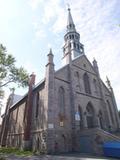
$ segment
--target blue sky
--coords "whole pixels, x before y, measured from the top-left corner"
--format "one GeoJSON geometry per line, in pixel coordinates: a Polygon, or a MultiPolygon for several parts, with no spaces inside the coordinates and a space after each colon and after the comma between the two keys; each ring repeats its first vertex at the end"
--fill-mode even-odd
{"type": "MultiPolygon", "coordinates": [[[[36,82],[39,82],[44,76],[45,72],[45,66],[47,62],[47,56],[50,47],[52,47],[54,58],[55,67],[56,69],[60,68],[62,55],[63,55],[62,48],[64,42],[63,37],[65,33],[66,29],[67,19],[67,3],[69,3],[71,7],[72,14],[77,31],[79,32],[81,37],[81,41],[84,45],[85,53],[90,61],[92,62],[94,56],[98,62],[101,77],[105,83],[107,75],[111,81],[115,94],[119,110],[120,108],[120,84],[119,80],[120,76],[120,26],[119,28],[120,20],[120,0],[69,0],[29,0],[0,0],[0,42],[7,47],[8,52],[13,54],[16,58],[17,62],[16,65],[25,67],[29,73],[35,72],[36,76],[36,82]]],[[[22,89],[16,89],[16,94],[22,94],[24,93],[22,89]]]]}

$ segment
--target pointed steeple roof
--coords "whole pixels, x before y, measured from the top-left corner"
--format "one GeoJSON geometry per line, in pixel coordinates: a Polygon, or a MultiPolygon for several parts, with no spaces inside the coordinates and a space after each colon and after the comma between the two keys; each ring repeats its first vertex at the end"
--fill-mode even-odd
{"type": "Polygon", "coordinates": [[[111,88],[111,83],[108,77],[106,75],[106,82],[109,88],[111,88]]]}
{"type": "Polygon", "coordinates": [[[49,54],[52,55],[53,55],[52,50],[52,48],[50,48],[49,54]]]}
{"type": "Polygon", "coordinates": [[[67,32],[71,32],[76,31],[75,27],[71,13],[70,8],[69,6],[68,10],[68,14],[67,27],[67,32]]]}

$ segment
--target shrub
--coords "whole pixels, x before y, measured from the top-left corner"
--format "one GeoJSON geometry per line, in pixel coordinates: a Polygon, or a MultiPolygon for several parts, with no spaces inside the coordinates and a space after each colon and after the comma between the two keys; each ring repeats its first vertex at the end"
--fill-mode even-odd
{"type": "MultiPolygon", "coordinates": [[[[23,156],[29,156],[34,154],[30,151],[25,151],[14,148],[9,148],[3,147],[1,148],[0,149],[0,153],[3,154],[13,154],[23,156]]],[[[0,160],[1,160],[1,159],[0,158],[0,160]]]]}

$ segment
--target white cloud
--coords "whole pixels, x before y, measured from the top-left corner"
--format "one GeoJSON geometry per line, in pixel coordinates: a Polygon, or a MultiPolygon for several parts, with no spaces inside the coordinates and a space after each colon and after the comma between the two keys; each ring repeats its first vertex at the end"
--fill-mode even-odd
{"type": "Polygon", "coordinates": [[[36,21],[32,23],[34,24],[33,25],[35,34],[35,38],[41,39],[46,37],[46,33],[44,29],[43,28],[42,24],[36,21]]]}
{"type": "Polygon", "coordinates": [[[62,1],[58,0],[50,0],[45,3],[44,12],[44,17],[42,18],[42,22],[45,24],[49,23],[53,18],[58,18],[58,15],[60,8],[61,10],[60,3],[62,1]]]}
{"type": "Polygon", "coordinates": [[[30,7],[31,6],[33,10],[36,10],[39,6],[44,0],[30,0],[29,3],[30,7]]]}
{"type": "Polygon", "coordinates": [[[46,32],[43,30],[39,30],[41,29],[37,30],[35,34],[36,38],[37,38],[41,39],[46,37],[46,32]]]}
{"type": "Polygon", "coordinates": [[[64,30],[65,30],[65,28],[67,21],[67,17],[65,13],[65,10],[64,10],[60,8],[59,9],[57,15],[58,17],[53,25],[52,29],[54,33],[58,33],[64,30]]]}
{"type": "Polygon", "coordinates": [[[50,48],[52,48],[52,44],[50,43],[48,43],[47,47],[50,48]]]}

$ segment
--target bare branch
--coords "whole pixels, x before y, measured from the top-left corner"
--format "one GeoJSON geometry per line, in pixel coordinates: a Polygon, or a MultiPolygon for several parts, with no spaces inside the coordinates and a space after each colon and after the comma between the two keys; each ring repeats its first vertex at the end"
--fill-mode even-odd
{"type": "Polygon", "coordinates": [[[0,88],[5,86],[10,83],[14,82],[14,80],[11,80],[7,82],[1,85],[0,84],[0,88]]]}

